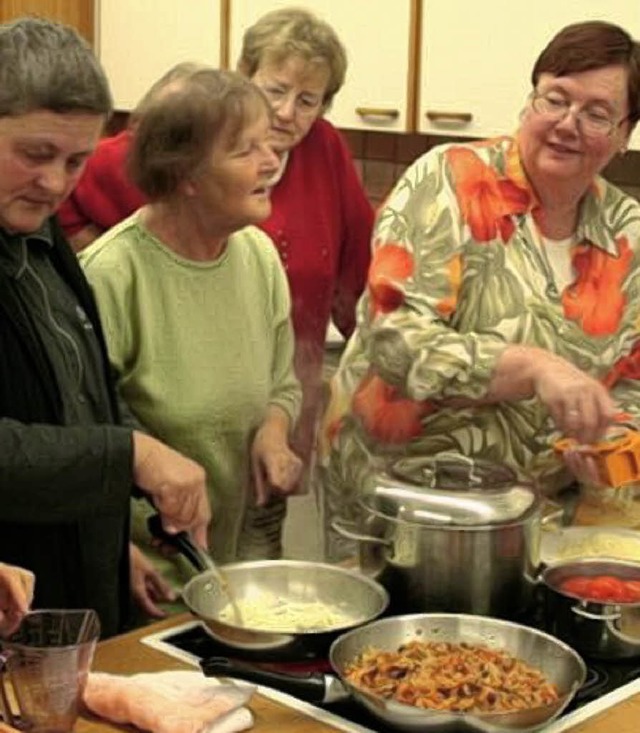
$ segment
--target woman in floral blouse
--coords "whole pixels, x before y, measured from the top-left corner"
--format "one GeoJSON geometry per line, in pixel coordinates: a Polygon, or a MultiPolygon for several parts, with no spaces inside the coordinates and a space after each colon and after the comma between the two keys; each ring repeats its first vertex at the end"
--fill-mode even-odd
{"type": "MultiPolygon", "coordinates": [[[[352,498],[368,477],[401,456],[452,452],[504,464],[550,493],[590,470],[575,454],[565,464],[554,454],[553,442],[565,434],[585,444],[601,437],[618,410],[640,416],[640,204],[598,176],[615,155],[624,153],[640,112],[640,46],[621,28],[604,22],[585,22],[562,29],[539,56],[532,73],[533,86],[516,135],[478,143],[442,145],[415,161],[398,183],[378,219],[367,289],[359,304],[358,323],[332,387],[332,400],[325,420],[323,468],[327,514],[348,513],[352,498]]],[[[334,537],[327,554],[340,554],[334,537]]]]}

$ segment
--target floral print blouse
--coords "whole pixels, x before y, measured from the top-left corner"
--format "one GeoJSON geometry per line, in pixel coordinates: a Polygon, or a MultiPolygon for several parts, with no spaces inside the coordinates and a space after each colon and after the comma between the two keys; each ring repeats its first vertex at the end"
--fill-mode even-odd
{"type": "Polygon", "coordinates": [[[559,288],[538,226],[543,213],[522,169],[516,138],[504,137],[479,143],[442,145],[417,160],[404,174],[378,216],[367,289],[359,304],[358,326],[347,347],[332,385],[332,394],[323,429],[323,476],[329,511],[340,509],[370,474],[402,455],[431,455],[445,450],[510,466],[522,478],[536,481],[541,490],[549,494],[572,480],[552,446],[560,436],[538,398],[457,408],[437,404],[442,399],[465,398],[481,400],[488,390],[494,367],[505,345],[517,343],[544,348],[567,359],[608,386],[621,409],[640,419],[640,203],[598,177],[583,200],[575,240],[570,251],[574,282],[559,288]]]}

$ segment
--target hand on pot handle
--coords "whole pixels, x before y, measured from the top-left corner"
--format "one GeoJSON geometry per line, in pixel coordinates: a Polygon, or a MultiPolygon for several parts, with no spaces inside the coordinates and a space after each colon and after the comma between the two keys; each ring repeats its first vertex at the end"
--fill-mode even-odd
{"type": "Polygon", "coordinates": [[[207,529],[211,519],[211,513],[206,484],[206,473],[200,465],[152,437],[138,431],[133,431],[134,461],[133,471],[135,484],[145,493],[162,517],[164,527],[170,532],[189,531],[196,544],[204,548],[208,547],[207,529]]]}
{"type": "Polygon", "coordinates": [[[164,527],[160,515],[154,514],[147,519],[147,527],[150,533],[155,539],[172,548],[184,556],[198,571],[203,572],[210,569],[215,566],[211,558],[192,541],[188,533],[184,531],[175,533],[168,532],[164,527]]]}

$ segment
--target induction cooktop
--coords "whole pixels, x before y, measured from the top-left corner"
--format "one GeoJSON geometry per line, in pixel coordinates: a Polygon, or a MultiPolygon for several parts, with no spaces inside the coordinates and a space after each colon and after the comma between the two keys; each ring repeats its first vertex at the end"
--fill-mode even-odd
{"type": "MultiPolygon", "coordinates": [[[[560,733],[633,695],[640,693],[640,659],[615,662],[592,661],[586,660],[588,669],[587,678],[570,705],[559,719],[545,728],[545,733],[560,733]]],[[[199,668],[199,660],[213,656],[233,656],[233,652],[217,641],[210,635],[200,621],[193,621],[152,634],[142,639],[143,643],[159,651],[199,668]]],[[[333,702],[324,706],[314,706],[271,688],[259,686],[258,690],[262,694],[344,731],[359,733],[387,733],[387,728],[361,706],[352,701],[333,702]]],[[[311,662],[270,665],[280,670],[293,673],[320,672],[330,672],[328,662],[321,660],[311,662]]]]}

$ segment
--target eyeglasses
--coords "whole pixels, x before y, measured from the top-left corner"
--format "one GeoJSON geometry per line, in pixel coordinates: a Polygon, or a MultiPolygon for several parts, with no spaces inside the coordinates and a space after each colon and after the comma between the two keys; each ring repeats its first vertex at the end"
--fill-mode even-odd
{"type": "MultiPolygon", "coordinates": [[[[576,109],[575,116],[580,131],[585,135],[591,137],[607,137],[629,117],[627,116],[617,120],[602,110],[587,107],[576,109]]],[[[532,92],[531,105],[535,112],[557,122],[564,120],[575,105],[570,100],[556,93],[541,94],[537,92],[532,92]]]]}
{"type": "MultiPolygon", "coordinates": [[[[316,115],[320,110],[323,102],[322,97],[310,96],[303,93],[294,97],[294,101],[295,113],[301,117],[310,117],[316,115]]],[[[277,86],[266,84],[259,86],[272,105],[278,107],[287,102],[294,90],[287,91],[277,86]]]]}

